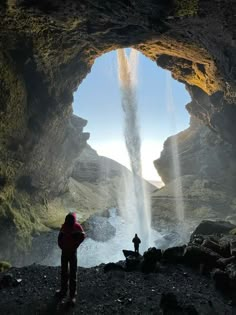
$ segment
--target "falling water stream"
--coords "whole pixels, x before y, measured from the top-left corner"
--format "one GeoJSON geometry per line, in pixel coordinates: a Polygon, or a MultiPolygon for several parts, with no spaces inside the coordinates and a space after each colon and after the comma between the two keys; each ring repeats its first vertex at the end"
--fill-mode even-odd
{"type": "MultiPolygon", "coordinates": [[[[170,138],[171,144],[172,164],[174,183],[174,187],[175,207],[179,233],[183,235],[183,237],[186,235],[185,230],[185,213],[183,197],[183,192],[181,176],[181,171],[179,158],[178,145],[178,139],[175,135],[170,138]]],[[[170,119],[170,125],[172,134],[176,134],[176,124],[175,109],[173,97],[173,93],[171,83],[171,77],[169,73],[167,73],[166,78],[166,104],[170,119]]]]}
{"type": "MultiPolygon", "coordinates": [[[[132,213],[133,221],[133,225],[136,231],[142,240],[142,248],[146,249],[150,243],[150,233],[151,229],[150,214],[150,209],[146,200],[146,196],[144,184],[142,177],[141,154],[141,146],[140,131],[138,117],[136,93],[135,85],[137,81],[137,78],[138,52],[132,48],[129,57],[128,57],[124,49],[117,49],[118,66],[118,70],[121,94],[121,102],[124,114],[124,135],[127,151],[129,156],[133,179],[133,185],[130,185],[128,193],[132,194],[131,188],[133,188],[134,197],[133,204],[134,213],[132,213]]],[[[131,208],[128,204],[125,207],[125,216],[129,218],[131,208]]]]}

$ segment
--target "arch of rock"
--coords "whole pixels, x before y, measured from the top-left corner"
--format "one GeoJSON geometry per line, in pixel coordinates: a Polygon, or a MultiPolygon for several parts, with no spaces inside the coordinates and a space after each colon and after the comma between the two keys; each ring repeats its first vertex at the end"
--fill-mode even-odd
{"type": "Polygon", "coordinates": [[[194,0],[184,1],[186,6],[184,14],[180,14],[178,7],[180,1],[132,0],[85,0],[81,1],[63,0],[5,0],[0,3],[0,85],[1,89],[0,102],[0,121],[1,125],[0,138],[0,177],[1,199],[13,202],[20,191],[26,191],[38,201],[43,203],[45,196],[55,196],[66,189],[66,185],[73,163],[89,137],[82,131],[86,121],[73,116],[71,104],[73,99],[73,93],[90,70],[95,59],[104,53],[122,47],[134,47],[162,67],[171,71],[174,78],[186,84],[193,101],[186,106],[191,115],[197,117],[228,142],[235,146],[236,118],[235,90],[236,64],[235,7],[232,0],[212,1],[194,0]],[[195,4],[196,10],[191,12],[191,3],[195,4]]]}

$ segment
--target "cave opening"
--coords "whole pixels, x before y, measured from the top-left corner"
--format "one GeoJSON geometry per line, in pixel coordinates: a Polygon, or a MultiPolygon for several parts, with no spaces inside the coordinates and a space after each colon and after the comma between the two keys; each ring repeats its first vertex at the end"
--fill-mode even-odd
{"type": "MultiPolygon", "coordinates": [[[[184,106],[190,101],[190,96],[182,84],[172,78],[170,72],[160,68],[150,59],[139,52],[139,58],[136,78],[137,82],[136,89],[142,148],[141,150],[143,174],[144,180],[162,188],[163,184],[153,163],[160,155],[164,143],[167,138],[189,127],[189,115],[184,106]],[[170,96],[171,92],[172,103],[170,108],[170,96]]],[[[87,142],[99,155],[117,162],[130,169],[128,155],[125,147],[124,132],[124,114],[121,107],[121,100],[117,69],[117,51],[112,51],[98,58],[92,68],[91,72],[82,83],[74,94],[74,101],[73,106],[74,114],[87,120],[86,132],[90,132],[90,137],[87,142]]],[[[124,222],[111,207],[108,221],[116,230],[114,238],[104,235],[108,240],[104,243],[91,239],[80,249],[80,256],[85,258],[80,261],[82,266],[89,266],[106,261],[105,252],[110,252],[109,260],[115,261],[122,258],[120,254],[122,249],[113,251],[114,247],[125,246],[129,248],[130,239],[134,229],[133,218],[124,222]],[[132,233],[124,235],[119,245],[116,238],[121,237],[124,226],[132,233]],[[95,259],[89,254],[94,246],[99,248],[99,253],[95,259]]],[[[166,230],[160,232],[154,229],[151,233],[152,247],[158,239],[159,245],[165,248],[169,242],[164,239],[166,230]]],[[[174,244],[182,243],[181,237],[176,231],[174,244]]],[[[118,199],[118,208],[121,213],[125,203],[121,203],[118,199]]],[[[88,160],[83,165],[83,169],[89,166],[88,160]]],[[[126,53],[130,55],[130,49],[126,49],[126,53]]],[[[132,213],[127,203],[126,208],[132,213]]],[[[107,234],[111,233],[108,226],[107,234]]],[[[97,177],[98,184],[102,185],[97,177]]],[[[92,225],[96,230],[94,221],[92,225]]],[[[104,174],[99,175],[104,178],[104,174]]],[[[98,220],[97,224],[102,223],[98,220]]]]}
{"type": "MultiPolygon", "coordinates": [[[[138,112],[141,132],[142,144],[141,152],[142,156],[143,176],[145,179],[160,187],[164,184],[158,172],[153,165],[153,161],[159,158],[165,141],[169,137],[180,132],[188,127],[190,117],[185,107],[186,104],[190,102],[190,96],[183,84],[172,78],[169,70],[164,70],[151,60],[139,52],[138,62],[137,85],[136,90],[138,102],[138,112]],[[172,88],[174,107],[170,110],[174,112],[174,116],[170,114],[167,104],[168,93],[167,89],[167,81],[169,81],[172,88]]],[[[74,114],[88,121],[85,130],[90,136],[87,142],[98,154],[112,159],[129,168],[130,168],[129,161],[124,143],[123,126],[123,114],[120,101],[120,90],[117,72],[117,60],[116,51],[111,51],[96,59],[91,71],[83,81],[74,95],[73,110],[74,114]]],[[[129,53],[130,49],[125,49],[129,53]]]]}

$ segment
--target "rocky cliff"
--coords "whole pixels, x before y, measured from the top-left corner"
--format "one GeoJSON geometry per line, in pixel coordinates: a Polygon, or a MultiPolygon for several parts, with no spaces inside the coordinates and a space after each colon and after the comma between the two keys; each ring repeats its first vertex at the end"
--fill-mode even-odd
{"type": "Polygon", "coordinates": [[[164,183],[167,184],[177,177],[173,168],[172,151],[172,144],[174,140],[177,143],[178,149],[178,157],[180,165],[181,176],[190,175],[194,175],[199,178],[208,180],[214,182],[223,188],[234,189],[236,182],[236,151],[233,145],[224,141],[214,132],[204,125],[197,119],[192,118],[190,124],[189,128],[175,135],[170,137],[165,141],[163,150],[159,159],[153,162],[158,171],[164,183]]]}
{"type": "Polygon", "coordinates": [[[153,209],[154,221],[158,222],[159,218],[170,220],[175,219],[176,198],[176,191],[178,192],[177,200],[182,197],[184,205],[186,220],[199,222],[203,218],[219,218],[224,219],[228,216],[234,214],[236,201],[234,193],[236,182],[236,154],[234,146],[224,141],[214,132],[204,125],[197,119],[192,118],[190,124],[189,128],[167,139],[164,144],[164,148],[159,159],[153,162],[166,186],[153,194],[153,209]],[[173,158],[173,143],[176,143],[178,148],[178,158],[180,165],[180,177],[177,177],[174,167],[173,158]],[[180,185],[184,196],[179,196],[180,185]]]}
{"type": "Polygon", "coordinates": [[[86,135],[73,133],[75,120],[72,116],[71,104],[73,99],[73,93],[91,69],[95,59],[105,53],[114,49],[125,47],[134,47],[162,67],[171,71],[174,78],[186,84],[193,101],[187,107],[190,114],[197,117],[228,142],[235,146],[236,111],[235,102],[236,57],[235,12],[234,0],[211,1],[197,0],[180,1],[176,0],[161,1],[147,0],[130,1],[122,0],[87,1],[63,0],[3,0],[0,4],[0,66],[1,86],[0,107],[0,196],[1,200],[0,211],[1,226],[12,226],[23,239],[40,225],[36,224],[38,210],[44,208],[51,199],[65,191],[74,161],[85,143],[86,135]],[[65,149],[68,153],[68,145],[73,152],[65,158],[65,149]],[[79,138],[77,144],[73,144],[72,135],[79,138]],[[70,138],[73,145],[69,146],[70,138]]]}

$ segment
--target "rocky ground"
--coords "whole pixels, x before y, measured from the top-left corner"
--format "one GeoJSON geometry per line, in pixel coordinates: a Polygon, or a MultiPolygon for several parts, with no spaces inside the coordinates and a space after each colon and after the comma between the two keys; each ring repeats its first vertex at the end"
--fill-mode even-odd
{"type": "Polygon", "coordinates": [[[146,274],[139,272],[111,271],[104,274],[103,265],[96,267],[87,269],[83,268],[78,268],[78,295],[75,307],[70,307],[66,305],[62,305],[54,296],[55,289],[58,287],[60,275],[60,268],[35,265],[21,268],[12,268],[8,273],[12,274],[13,279],[8,286],[0,289],[0,308],[1,314],[66,314],[168,314],[208,314],[217,315],[236,314],[236,309],[232,306],[232,302],[215,289],[212,281],[207,277],[201,275],[196,269],[195,271],[181,265],[175,265],[161,264],[159,272],[155,273],[146,274]],[[15,279],[21,279],[21,283],[14,283],[15,279]]]}
{"type": "Polygon", "coordinates": [[[67,303],[63,303],[55,297],[55,291],[58,287],[60,282],[60,267],[52,267],[33,264],[29,266],[20,268],[15,267],[0,273],[0,314],[113,314],[148,314],[223,315],[236,314],[236,234],[235,236],[236,226],[228,222],[222,221],[202,221],[192,234],[188,245],[169,248],[164,251],[152,247],[141,256],[136,254],[132,251],[123,251],[127,260],[116,263],[103,264],[92,268],[78,268],[78,293],[76,306],[72,306],[67,303]]]}

